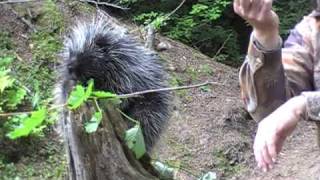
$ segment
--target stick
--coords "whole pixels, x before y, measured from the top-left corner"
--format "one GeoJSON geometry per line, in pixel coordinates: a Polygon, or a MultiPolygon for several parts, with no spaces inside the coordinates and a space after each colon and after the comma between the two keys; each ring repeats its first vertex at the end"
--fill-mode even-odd
{"type": "Polygon", "coordinates": [[[116,97],[122,98],[126,98],[137,97],[144,94],[151,93],[160,92],[171,91],[187,89],[196,88],[208,85],[223,85],[223,84],[215,82],[204,82],[206,83],[196,84],[197,85],[184,86],[169,88],[156,89],[148,90],[126,94],[119,95],[116,97]]]}
{"type": "Polygon", "coordinates": [[[127,115],[118,108],[116,110],[125,117],[129,120],[135,123],[136,124],[140,124],[139,121],[135,120],[129,116],[127,115]]]}
{"type": "Polygon", "coordinates": [[[154,48],[155,33],[156,31],[154,26],[150,24],[147,27],[147,35],[145,45],[146,48],[153,50],[154,48]]]}
{"type": "Polygon", "coordinates": [[[80,0],[80,2],[84,2],[91,3],[95,4],[96,6],[99,5],[103,5],[119,9],[124,10],[128,10],[129,8],[122,7],[115,4],[104,2],[97,2],[93,0],[80,0]]]}
{"type": "Polygon", "coordinates": [[[182,0],[182,2],[171,12],[165,17],[168,18],[172,15],[178,10],[179,10],[186,1],[187,0],[182,0]]]}
{"type": "Polygon", "coordinates": [[[21,112],[7,113],[0,114],[0,117],[5,117],[19,115],[26,114],[30,114],[34,112],[32,111],[30,112],[21,112]]]}
{"type": "Polygon", "coordinates": [[[229,34],[229,35],[226,40],[225,40],[221,46],[218,50],[213,58],[214,61],[216,58],[220,53],[225,46],[227,42],[230,38],[232,34],[229,34]]]}
{"type": "Polygon", "coordinates": [[[17,17],[19,19],[30,28],[33,32],[37,32],[37,30],[30,21],[29,21],[23,17],[22,17],[18,14],[19,13],[14,10],[15,9],[10,8],[10,9],[17,17]]]}
{"type": "Polygon", "coordinates": [[[8,0],[6,1],[1,1],[0,4],[7,4],[20,3],[33,2],[38,0],[8,0]]]}
{"type": "MultiPolygon", "coordinates": [[[[225,85],[220,83],[214,82],[206,82],[204,83],[187,86],[182,86],[170,88],[155,89],[142,91],[132,93],[128,94],[117,95],[117,97],[121,99],[122,98],[127,98],[138,97],[141,95],[151,93],[159,92],[172,91],[188,89],[196,88],[208,85],[225,85]]],[[[29,112],[22,112],[8,113],[0,114],[0,117],[4,117],[17,115],[24,114],[31,114],[33,111],[29,112]]],[[[64,105],[59,105],[55,107],[50,108],[49,110],[52,110],[57,108],[66,106],[66,104],[62,104],[64,105]]]]}

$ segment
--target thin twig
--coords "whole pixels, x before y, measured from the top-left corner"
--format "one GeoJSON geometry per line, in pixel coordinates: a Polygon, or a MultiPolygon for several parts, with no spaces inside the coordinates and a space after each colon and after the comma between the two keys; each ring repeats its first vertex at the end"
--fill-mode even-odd
{"type": "Polygon", "coordinates": [[[21,112],[7,113],[0,114],[0,117],[4,117],[13,116],[25,114],[30,114],[34,112],[32,111],[28,112],[21,112]]]}
{"type": "Polygon", "coordinates": [[[140,124],[140,122],[134,119],[127,115],[118,108],[116,110],[125,117],[129,120],[135,123],[136,124],[140,124]]]}
{"type": "Polygon", "coordinates": [[[97,98],[94,98],[93,100],[96,107],[101,114],[102,111],[98,103],[97,98]]]}
{"type": "Polygon", "coordinates": [[[19,3],[23,3],[30,2],[39,1],[37,0],[8,0],[6,1],[1,1],[0,4],[8,4],[19,3]]]}
{"type": "MultiPolygon", "coordinates": [[[[214,82],[206,82],[204,83],[187,86],[182,86],[170,88],[155,89],[142,91],[132,93],[128,94],[124,94],[116,96],[119,98],[127,98],[138,97],[141,95],[151,93],[159,92],[172,91],[188,89],[196,88],[208,85],[225,85],[220,83],[214,82]]],[[[0,117],[5,117],[17,115],[26,114],[31,114],[33,111],[29,112],[20,112],[8,113],[0,114],[0,117]]],[[[60,105],[53,107],[49,108],[49,110],[52,110],[57,108],[64,107],[67,105],[65,104],[61,105],[60,105]]]]}
{"type": "Polygon", "coordinates": [[[179,10],[186,1],[187,0],[182,0],[182,2],[171,12],[165,17],[168,18],[172,15],[178,10],[179,10]]]}
{"type": "Polygon", "coordinates": [[[14,10],[15,9],[10,8],[11,10],[17,17],[19,19],[30,28],[33,32],[37,32],[37,30],[30,21],[29,21],[23,17],[19,15],[19,13],[14,10]]]}
{"type": "Polygon", "coordinates": [[[139,97],[141,95],[151,93],[160,92],[171,91],[182,90],[187,89],[196,88],[209,85],[223,85],[223,84],[215,82],[207,82],[203,83],[194,85],[186,86],[182,86],[170,88],[155,89],[142,91],[138,92],[134,92],[134,93],[118,95],[117,97],[120,98],[124,98],[139,97]]]}
{"type": "Polygon", "coordinates": [[[62,104],[58,105],[54,105],[49,108],[48,107],[48,111],[57,110],[55,109],[63,108],[67,106],[67,104],[62,104]]]}
{"type": "Polygon", "coordinates": [[[214,61],[216,58],[220,53],[225,46],[227,42],[230,38],[232,34],[229,34],[229,35],[223,43],[216,53],[213,58],[214,61]]]}
{"type": "Polygon", "coordinates": [[[103,5],[119,9],[123,10],[127,10],[130,8],[122,7],[120,6],[115,4],[104,2],[99,2],[92,0],[80,0],[80,2],[84,2],[91,3],[95,4],[96,6],[99,5],[103,5]]]}

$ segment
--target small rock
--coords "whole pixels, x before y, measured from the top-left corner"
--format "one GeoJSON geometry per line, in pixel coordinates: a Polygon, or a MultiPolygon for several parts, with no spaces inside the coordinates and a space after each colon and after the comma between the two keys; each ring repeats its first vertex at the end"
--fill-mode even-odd
{"type": "Polygon", "coordinates": [[[156,49],[158,51],[164,51],[172,48],[172,45],[170,43],[166,42],[161,42],[157,44],[156,49]]]}

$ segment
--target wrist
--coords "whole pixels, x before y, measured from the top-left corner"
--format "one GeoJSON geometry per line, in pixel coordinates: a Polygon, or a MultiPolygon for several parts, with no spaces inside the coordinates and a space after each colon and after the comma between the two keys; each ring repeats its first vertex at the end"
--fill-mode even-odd
{"type": "Polygon", "coordinates": [[[273,30],[266,32],[267,31],[262,31],[255,29],[253,30],[253,34],[255,38],[263,48],[269,50],[273,50],[279,48],[280,41],[281,41],[280,39],[278,30],[273,30]]]}
{"type": "Polygon", "coordinates": [[[300,119],[305,117],[306,112],[306,108],[307,100],[305,96],[299,95],[301,96],[298,96],[294,97],[290,100],[293,105],[294,105],[293,112],[297,118],[298,117],[300,119]]]}

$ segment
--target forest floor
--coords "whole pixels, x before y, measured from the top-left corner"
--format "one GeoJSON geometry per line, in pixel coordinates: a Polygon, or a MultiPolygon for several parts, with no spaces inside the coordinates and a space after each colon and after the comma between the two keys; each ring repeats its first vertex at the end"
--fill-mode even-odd
{"type": "Polygon", "coordinates": [[[320,173],[320,158],[319,149],[317,145],[316,131],[316,127],[313,123],[305,121],[300,122],[297,129],[288,140],[273,170],[267,173],[261,172],[256,166],[253,155],[252,146],[257,124],[244,112],[242,104],[239,97],[238,74],[238,70],[226,66],[216,62],[185,45],[170,40],[166,40],[172,44],[173,48],[160,54],[165,58],[170,60],[169,64],[174,67],[173,77],[181,78],[183,82],[187,82],[188,78],[192,83],[211,81],[222,83],[223,85],[214,86],[207,91],[200,89],[189,90],[183,93],[178,92],[176,97],[176,110],[171,120],[167,131],[156,149],[156,154],[158,154],[160,159],[172,161],[176,163],[180,161],[180,166],[198,175],[209,171],[216,172],[221,179],[241,179],[245,180],[250,179],[254,180],[259,179],[269,180],[270,179],[275,179],[279,180],[288,179],[306,180],[319,179],[320,173]],[[210,68],[210,72],[205,70],[210,68]]]}
{"type": "MultiPolygon", "coordinates": [[[[216,62],[212,59],[185,45],[159,36],[160,41],[168,42],[172,47],[165,51],[159,53],[164,60],[165,67],[171,75],[170,82],[172,86],[195,84],[208,81],[222,84],[194,89],[177,91],[175,97],[173,115],[163,136],[154,149],[153,158],[163,161],[187,171],[191,177],[185,179],[194,179],[209,171],[216,172],[220,179],[266,179],[287,179],[310,180],[319,178],[320,170],[320,156],[316,141],[316,129],[313,123],[304,121],[300,123],[297,129],[287,142],[274,169],[267,173],[263,173],[256,168],[252,150],[252,144],[257,124],[250,118],[243,108],[239,95],[238,70],[216,62]]],[[[14,145],[12,150],[5,150],[7,147],[0,143],[0,179],[10,179],[18,176],[23,179],[58,179],[64,174],[65,162],[62,144],[50,133],[46,137],[20,145],[14,145]]],[[[8,31],[15,42],[16,51],[22,59],[31,60],[30,41],[28,41],[28,28],[9,9],[0,6],[0,17],[1,31],[8,31]]]]}

